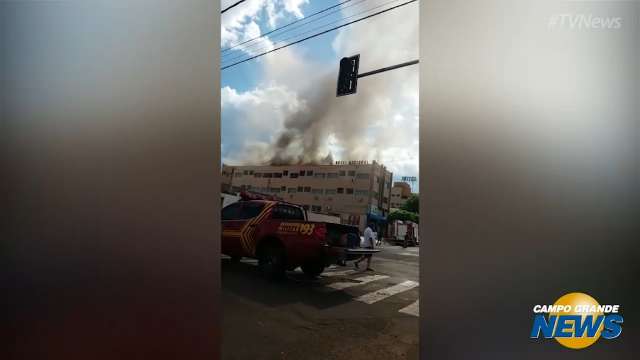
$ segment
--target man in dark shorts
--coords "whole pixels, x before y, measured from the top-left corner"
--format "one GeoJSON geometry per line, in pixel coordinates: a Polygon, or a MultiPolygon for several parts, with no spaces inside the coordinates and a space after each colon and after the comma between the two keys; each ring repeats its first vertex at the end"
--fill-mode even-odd
{"type": "MultiPolygon", "coordinates": [[[[375,241],[373,232],[372,228],[374,224],[370,222],[364,231],[363,236],[363,241],[361,247],[370,249],[374,249],[374,241],[375,241]]],[[[366,271],[374,271],[370,266],[371,259],[373,254],[368,254],[364,255],[354,262],[354,267],[358,270],[360,262],[366,259],[367,263],[366,271]]]]}

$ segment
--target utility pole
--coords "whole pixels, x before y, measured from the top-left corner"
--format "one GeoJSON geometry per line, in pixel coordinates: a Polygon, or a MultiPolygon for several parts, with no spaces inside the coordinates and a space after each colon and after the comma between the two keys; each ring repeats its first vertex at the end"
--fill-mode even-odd
{"type": "Polygon", "coordinates": [[[364,77],[408,66],[418,64],[420,60],[415,60],[402,63],[366,72],[359,74],[359,54],[356,55],[342,58],[340,62],[340,67],[339,71],[336,96],[342,96],[355,94],[357,90],[357,79],[364,77]]]}

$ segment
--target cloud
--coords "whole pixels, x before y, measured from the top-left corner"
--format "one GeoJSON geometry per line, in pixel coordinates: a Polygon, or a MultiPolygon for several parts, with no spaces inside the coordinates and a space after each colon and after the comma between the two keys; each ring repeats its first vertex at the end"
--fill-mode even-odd
{"type": "Polygon", "coordinates": [[[303,18],[304,16],[301,10],[301,6],[308,3],[310,1],[306,0],[284,0],[283,3],[284,3],[284,7],[286,11],[293,14],[298,18],[303,18]]]}
{"type": "Polygon", "coordinates": [[[282,86],[273,85],[258,88],[244,92],[239,92],[232,88],[226,86],[221,89],[223,162],[232,163],[238,163],[242,158],[239,154],[243,153],[246,159],[257,159],[255,148],[274,141],[274,133],[282,131],[283,127],[283,119],[304,108],[305,104],[295,93],[282,86]]]}
{"type": "MultiPolygon", "coordinates": [[[[293,17],[298,18],[304,17],[301,7],[309,2],[307,0],[249,0],[224,13],[221,18],[221,47],[226,48],[251,39],[260,36],[263,32],[258,24],[264,21],[270,29],[274,29],[280,21],[293,17]]],[[[263,51],[269,50],[274,47],[273,43],[268,36],[250,43],[245,46],[238,47],[237,50],[253,55],[263,51]]],[[[222,7],[230,6],[234,2],[226,2],[222,7]]]]}

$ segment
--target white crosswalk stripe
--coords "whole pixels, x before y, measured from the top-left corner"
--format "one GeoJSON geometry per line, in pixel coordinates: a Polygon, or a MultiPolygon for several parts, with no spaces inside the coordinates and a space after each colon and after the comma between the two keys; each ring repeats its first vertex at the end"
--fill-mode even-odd
{"type": "Polygon", "coordinates": [[[401,283],[382,289],[366,294],[356,298],[355,300],[368,304],[372,304],[376,302],[380,301],[394,295],[415,288],[420,284],[414,281],[408,280],[401,283]]]}
{"type": "Polygon", "coordinates": [[[414,316],[419,317],[419,300],[416,300],[415,302],[399,310],[400,313],[403,313],[414,316]]]}
{"type": "Polygon", "coordinates": [[[403,253],[399,253],[399,255],[408,256],[414,256],[418,257],[419,255],[420,254],[405,252],[401,252],[403,253]]]}
{"type": "Polygon", "coordinates": [[[352,287],[366,284],[371,282],[389,278],[389,276],[383,275],[371,275],[352,279],[358,282],[338,282],[332,283],[327,285],[327,287],[333,290],[341,290],[352,287]]]}

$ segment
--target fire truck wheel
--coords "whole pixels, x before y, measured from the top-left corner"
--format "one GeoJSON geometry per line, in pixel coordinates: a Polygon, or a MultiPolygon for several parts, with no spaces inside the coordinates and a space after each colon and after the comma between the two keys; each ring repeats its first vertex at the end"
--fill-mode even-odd
{"type": "Polygon", "coordinates": [[[315,278],[317,277],[324,271],[325,267],[323,263],[319,262],[309,262],[311,263],[303,264],[301,267],[305,275],[311,278],[315,278]]]}
{"type": "Polygon", "coordinates": [[[260,252],[259,259],[259,265],[261,270],[266,277],[273,280],[278,280],[283,278],[285,274],[286,265],[284,249],[277,244],[271,243],[263,247],[260,252]]]}

